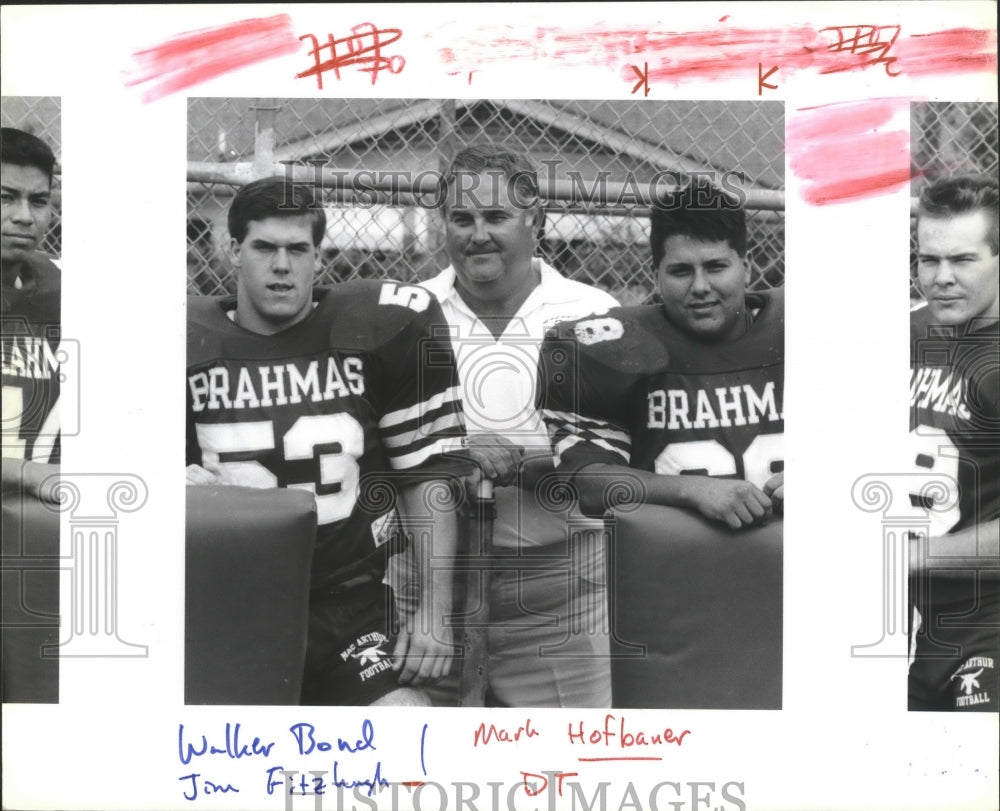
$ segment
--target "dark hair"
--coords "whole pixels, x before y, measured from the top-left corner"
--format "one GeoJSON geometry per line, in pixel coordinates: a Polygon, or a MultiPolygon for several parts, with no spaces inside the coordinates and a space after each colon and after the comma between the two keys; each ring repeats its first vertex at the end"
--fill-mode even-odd
{"type": "Polygon", "coordinates": [[[450,191],[459,174],[481,174],[493,171],[502,174],[512,186],[510,197],[519,207],[528,208],[528,200],[532,206],[539,193],[536,169],[524,154],[508,150],[492,144],[482,143],[468,146],[457,153],[451,161],[444,178],[446,190],[450,191]]]}
{"type": "Polygon", "coordinates": [[[654,270],[658,268],[665,254],[664,243],[671,236],[680,235],[706,242],[725,241],[742,259],[747,253],[747,235],[745,211],[740,204],[704,179],[697,179],[686,186],[660,196],[654,204],[650,216],[650,243],[654,270]]]}
{"type": "Polygon", "coordinates": [[[998,225],[998,183],[996,179],[981,175],[961,175],[942,177],[925,186],[919,196],[918,217],[948,218],[982,210],[990,220],[987,240],[994,256],[1000,252],[1000,225],[998,225]]]}
{"type": "Polygon", "coordinates": [[[46,175],[51,185],[56,160],[53,152],[49,146],[36,136],[15,128],[3,127],[0,131],[0,163],[37,168],[46,175]]]}
{"type": "Polygon", "coordinates": [[[230,235],[238,243],[242,243],[247,234],[250,222],[275,217],[289,217],[307,215],[312,216],[312,235],[314,246],[319,246],[325,233],[326,225],[326,216],[322,207],[318,204],[310,187],[293,183],[284,177],[276,176],[253,181],[240,188],[233,199],[228,212],[228,227],[230,235]]]}

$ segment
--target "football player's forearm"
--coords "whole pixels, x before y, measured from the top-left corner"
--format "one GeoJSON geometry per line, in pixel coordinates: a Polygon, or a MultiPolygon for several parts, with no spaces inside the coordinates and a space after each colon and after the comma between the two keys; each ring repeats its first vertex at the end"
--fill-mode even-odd
{"type": "Polygon", "coordinates": [[[2,491],[20,491],[36,497],[42,500],[55,502],[58,500],[54,492],[58,483],[59,465],[3,457],[2,462],[2,491]]]}
{"type": "Polygon", "coordinates": [[[993,519],[950,534],[927,538],[911,534],[909,563],[911,573],[929,571],[939,575],[953,574],[958,577],[970,571],[991,572],[994,578],[1000,577],[1000,519],[993,519]]]}
{"type": "Polygon", "coordinates": [[[420,604],[440,616],[452,608],[454,571],[450,561],[454,559],[457,549],[458,520],[453,488],[444,480],[429,480],[403,487],[397,505],[402,530],[414,546],[414,555],[417,565],[420,604]]]}
{"type": "Polygon", "coordinates": [[[580,501],[580,508],[585,515],[601,517],[608,508],[626,503],[641,503],[688,508],[691,504],[685,477],[660,475],[622,465],[613,465],[605,463],[595,463],[582,468],[575,473],[573,479],[580,501]]]}

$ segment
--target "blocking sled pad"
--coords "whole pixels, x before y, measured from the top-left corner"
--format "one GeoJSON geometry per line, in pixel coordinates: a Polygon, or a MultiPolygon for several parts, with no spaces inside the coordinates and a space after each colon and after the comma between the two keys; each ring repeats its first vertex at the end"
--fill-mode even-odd
{"type": "Polygon", "coordinates": [[[608,515],[612,652],[613,706],[635,708],[781,709],[782,686],[782,522],[778,519],[756,529],[734,531],[684,510],[648,505],[608,515]]]}
{"type": "Polygon", "coordinates": [[[45,505],[33,496],[14,491],[3,493],[2,518],[2,627],[0,631],[2,638],[2,701],[13,703],[57,703],[59,699],[59,668],[58,649],[59,637],[60,525],[59,506],[45,505]]]}
{"type": "Polygon", "coordinates": [[[185,700],[187,704],[299,704],[306,645],[311,562],[316,530],[315,501],[310,493],[288,489],[255,489],[238,487],[188,486],[187,491],[186,532],[185,700]]]}

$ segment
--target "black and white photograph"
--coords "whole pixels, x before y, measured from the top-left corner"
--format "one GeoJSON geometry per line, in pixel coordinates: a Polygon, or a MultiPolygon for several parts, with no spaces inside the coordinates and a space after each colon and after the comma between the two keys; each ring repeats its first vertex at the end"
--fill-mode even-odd
{"type": "Polygon", "coordinates": [[[997,811],[1000,782],[998,606],[997,16],[989,0],[897,2],[0,6],[3,309],[2,802],[5,810],[414,811],[997,811]]]}
{"type": "Polygon", "coordinates": [[[1,701],[20,703],[57,703],[59,699],[59,539],[60,385],[65,378],[60,370],[61,278],[60,158],[61,150],[61,106],[58,97],[3,97],[0,101],[0,180],[2,292],[2,325],[3,586],[1,701]]]}
{"type": "Polygon", "coordinates": [[[1000,704],[1000,571],[997,566],[1000,543],[1000,275],[998,264],[997,104],[926,102],[911,106],[911,146],[916,204],[914,257],[911,278],[910,427],[915,469],[913,506],[925,519],[909,536],[910,659],[908,680],[908,708],[917,712],[999,712],[1000,704]]]}
{"type": "Polygon", "coordinates": [[[435,706],[781,708],[784,325],[784,105],[779,102],[638,102],[195,98],[188,101],[187,700],[192,703],[431,704],[435,706]],[[411,470],[436,489],[421,497],[397,474],[411,470]],[[448,483],[460,491],[454,504],[429,502],[448,483]],[[726,599],[697,599],[707,581],[726,590],[726,599]]]}

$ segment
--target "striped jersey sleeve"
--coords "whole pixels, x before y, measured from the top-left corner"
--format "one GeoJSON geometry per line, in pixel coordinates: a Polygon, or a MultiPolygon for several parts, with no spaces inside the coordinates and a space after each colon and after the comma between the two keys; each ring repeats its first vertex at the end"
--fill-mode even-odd
{"type": "Polygon", "coordinates": [[[393,470],[405,470],[415,468],[442,454],[459,446],[465,434],[461,395],[454,356],[448,334],[439,328],[446,321],[435,298],[431,298],[425,310],[411,320],[408,327],[382,348],[382,359],[384,371],[383,408],[377,421],[383,446],[393,470]]]}
{"type": "Polygon", "coordinates": [[[565,459],[578,457],[582,453],[591,454],[595,451],[611,452],[618,457],[615,461],[628,465],[630,460],[631,450],[631,442],[628,434],[607,421],[582,417],[579,413],[544,409],[543,418],[549,431],[558,465],[562,465],[565,459]]]}
{"type": "Polygon", "coordinates": [[[595,462],[628,466],[631,456],[631,437],[624,425],[622,389],[628,384],[620,375],[598,363],[575,338],[573,331],[561,326],[549,331],[542,345],[540,357],[538,389],[541,412],[552,442],[558,468],[573,470],[595,462]]]}
{"type": "Polygon", "coordinates": [[[379,427],[390,463],[394,469],[408,469],[421,465],[433,456],[455,448],[463,429],[460,392],[459,387],[453,385],[412,405],[386,413],[379,421],[379,427]]]}

